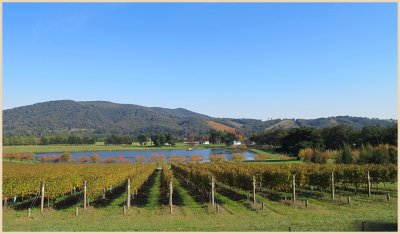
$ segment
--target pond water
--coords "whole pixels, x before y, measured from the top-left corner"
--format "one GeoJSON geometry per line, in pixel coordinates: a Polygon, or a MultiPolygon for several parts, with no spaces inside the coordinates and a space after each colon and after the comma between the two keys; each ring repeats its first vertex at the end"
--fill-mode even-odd
{"type": "MultiPolygon", "coordinates": [[[[107,151],[85,152],[71,152],[72,158],[77,159],[81,156],[90,156],[95,153],[99,155],[101,159],[114,156],[116,157],[121,156],[127,159],[133,159],[130,161],[134,161],[135,157],[139,156],[143,156],[144,158],[149,159],[152,155],[156,154],[160,155],[165,156],[168,161],[170,156],[185,156],[187,160],[191,155],[198,155],[202,156],[205,161],[209,161],[209,156],[215,154],[219,154],[219,155],[223,154],[227,160],[230,160],[234,152],[228,149],[193,149],[192,151],[186,150],[146,150],[124,151],[107,151]]],[[[246,160],[253,160],[255,154],[249,151],[239,152],[244,155],[246,160]]],[[[63,153],[38,153],[34,155],[37,157],[46,156],[59,156],[63,153]]]]}

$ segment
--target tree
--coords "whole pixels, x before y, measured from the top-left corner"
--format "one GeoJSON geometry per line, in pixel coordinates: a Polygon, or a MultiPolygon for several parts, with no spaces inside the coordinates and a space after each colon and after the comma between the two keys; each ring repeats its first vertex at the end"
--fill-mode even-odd
{"type": "Polygon", "coordinates": [[[234,133],[230,133],[230,132],[226,134],[223,139],[224,143],[229,146],[230,145],[232,145],[234,141],[238,140],[237,134],[236,136],[234,133]]]}
{"type": "Polygon", "coordinates": [[[210,129],[209,135],[209,139],[210,143],[220,145],[224,138],[226,133],[221,131],[218,131],[214,129],[210,129]]]}
{"type": "Polygon", "coordinates": [[[166,138],[164,134],[155,134],[151,136],[151,141],[153,142],[154,146],[158,147],[164,145],[166,142],[166,138]]]}
{"type": "Polygon", "coordinates": [[[396,124],[392,124],[394,125],[390,128],[386,129],[385,138],[385,143],[389,144],[390,145],[397,145],[397,141],[398,137],[397,136],[398,129],[397,122],[396,124]]]}
{"type": "Polygon", "coordinates": [[[388,131],[384,128],[380,126],[376,125],[371,125],[369,126],[363,127],[361,134],[363,143],[368,143],[374,146],[376,146],[380,144],[383,144],[385,140],[385,132],[388,131]]]}
{"type": "Polygon", "coordinates": [[[390,162],[389,146],[384,144],[381,144],[374,148],[372,159],[372,163],[377,164],[385,164],[390,162]]]}
{"type": "Polygon", "coordinates": [[[358,161],[359,164],[367,164],[372,162],[373,148],[370,144],[367,143],[366,145],[362,144],[361,146],[360,153],[358,161]]]}
{"type": "Polygon", "coordinates": [[[144,163],[145,159],[145,157],[143,156],[137,156],[136,155],[135,160],[137,164],[140,164],[144,163]]]}
{"type": "Polygon", "coordinates": [[[166,143],[170,144],[168,145],[174,146],[176,143],[176,137],[173,135],[169,133],[166,135],[166,143]]]}
{"type": "Polygon", "coordinates": [[[71,159],[71,154],[68,152],[64,152],[61,157],[60,160],[63,162],[70,162],[72,158],[71,159]]]}
{"type": "Polygon", "coordinates": [[[124,157],[120,155],[120,156],[117,157],[117,162],[122,163],[124,161],[124,157]]]}
{"type": "Polygon", "coordinates": [[[148,141],[148,137],[146,135],[142,134],[141,134],[139,135],[138,135],[137,139],[141,146],[142,145],[146,145],[147,141],[148,141]]]}
{"type": "Polygon", "coordinates": [[[397,158],[398,154],[397,147],[393,146],[389,146],[389,153],[390,163],[398,164],[397,163],[397,158]]]}
{"type": "Polygon", "coordinates": [[[336,163],[339,164],[350,164],[354,162],[354,160],[352,156],[352,150],[349,144],[344,144],[341,150],[341,153],[339,153],[336,159],[336,163]]]}
{"type": "Polygon", "coordinates": [[[94,163],[96,163],[100,161],[100,158],[98,154],[94,153],[91,157],[91,161],[94,163]]]}
{"type": "Polygon", "coordinates": [[[315,129],[311,127],[302,127],[300,128],[294,128],[289,130],[287,135],[282,139],[282,145],[281,150],[287,153],[298,156],[299,150],[307,148],[319,149],[323,149],[324,143],[320,133],[315,129]]]}
{"type": "Polygon", "coordinates": [[[298,159],[303,160],[307,162],[312,162],[312,158],[314,153],[314,150],[311,148],[304,148],[306,149],[301,149],[298,154],[298,159]]]}
{"type": "Polygon", "coordinates": [[[352,127],[348,125],[341,124],[333,127],[327,128],[325,128],[321,130],[321,134],[324,140],[326,148],[331,149],[337,149],[341,148],[344,144],[350,144],[351,136],[352,136],[354,132],[352,127]]]}

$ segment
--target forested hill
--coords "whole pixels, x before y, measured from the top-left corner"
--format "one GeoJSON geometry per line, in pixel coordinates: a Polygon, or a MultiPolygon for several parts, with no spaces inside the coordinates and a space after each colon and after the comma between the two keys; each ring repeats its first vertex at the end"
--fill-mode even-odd
{"type": "MultiPolygon", "coordinates": [[[[79,102],[68,100],[59,100],[40,103],[11,109],[3,110],[3,134],[8,135],[34,135],[38,136],[42,134],[50,135],[69,134],[73,133],[86,135],[127,134],[133,134],[163,132],[183,136],[189,133],[200,134],[208,132],[211,127],[225,129],[229,131],[239,131],[245,133],[257,132],[277,127],[288,128],[306,126],[311,126],[319,128],[329,127],[340,124],[347,124],[359,129],[368,125],[377,125],[389,127],[397,121],[345,116],[313,119],[277,119],[264,121],[252,119],[215,118],[181,108],[171,109],[156,107],[147,107],[129,104],[120,104],[102,101],[87,101],[79,102]]],[[[268,112],[260,108],[260,112],[268,112]]]]}

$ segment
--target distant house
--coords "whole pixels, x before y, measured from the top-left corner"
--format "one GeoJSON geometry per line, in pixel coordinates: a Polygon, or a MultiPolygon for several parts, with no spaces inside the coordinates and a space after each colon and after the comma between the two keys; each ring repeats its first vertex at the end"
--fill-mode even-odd
{"type": "Polygon", "coordinates": [[[234,146],[241,145],[241,142],[239,141],[233,141],[233,144],[234,146]]]}
{"type": "Polygon", "coordinates": [[[203,141],[202,144],[209,145],[210,144],[209,141],[203,141]]]}

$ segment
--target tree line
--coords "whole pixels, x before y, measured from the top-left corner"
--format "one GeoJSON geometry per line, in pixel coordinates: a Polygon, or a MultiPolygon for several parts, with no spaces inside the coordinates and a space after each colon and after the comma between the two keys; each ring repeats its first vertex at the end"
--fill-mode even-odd
{"type": "Polygon", "coordinates": [[[258,145],[262,145],[268,148],[291,155],[303,160],[316,163],[326,163],[328,159],[335,159],[336,163],[357,163],[361,164],[372,163],[382,164],[383,163],[397,163],[397,123],[388,128],[373,125],[364,127],[360,130],[354,129],[350,126],[346,125],[339,125],[329,128],[319,129],[308,127],[295,128],[287,130],[279,128],[270,130],[259,134],[252,135],[249,139],[258,145]]]}
{"type": "Polygon", "coordinates": [[[141,134],[136,136],[128,135],[120,135],[114,134],[104,137],[95,137],[74,135],[64,136],[43,136],[38,138],[33,136],[3,136],[3,145],[7,146],[10,145],[43,145],[66,144],[77,145],[90,144],[94,144],[98,141],[103,142],[108,145],[132,144],[134,142],[139,142],[140,145],[145,145],[149,144],[156,147],[167,145],[174,146],[176,143],[185,141],[192,145],[196,141],[208,141],[212,144],[220,145],[221,144],[232,145],[234,140],[238,140],[238,136],[236,134],[224,131],[219,131],[211,129],[208,134],[199,135],[189,134],[184,138],[178,137],[170,133],[146,134],[141,134]]]}

